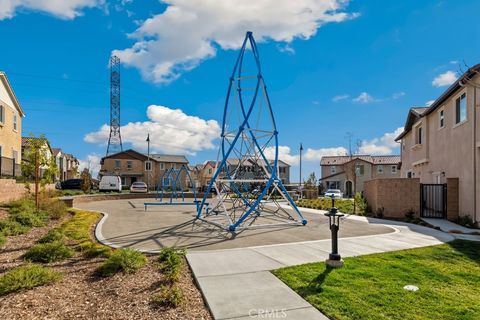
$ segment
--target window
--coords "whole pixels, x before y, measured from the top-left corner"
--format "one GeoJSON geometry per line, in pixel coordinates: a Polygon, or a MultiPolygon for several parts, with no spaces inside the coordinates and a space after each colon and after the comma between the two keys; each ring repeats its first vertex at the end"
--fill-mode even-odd
{"type": "Polygon", "coordinates": [[[146,161],[145,164],[145,171],[152,171],[152,162],[150,161],[146,161]]]}
{"type": "Polygon", "coordinates": [[[444,111],[443,109],[439,111],[439,127],[442,128],[445,126],[445,118],[444,111]]]}
{"type": "Polygon", "coordinates": [[[383,174],[384,170],[383,165],[378,165],[377,168],[377,173],[379,174],[383,174]]]}
{"type": "Polygon", "coordinates": [[[456,124],[460,123],[466,120],[467,118],[467,110],[466,99],[466,95],[464,92],[456,101],[456,124]]]}
{"type": "Polygon", "coordinates": [[[279,172],[284,174],[285,172],[286,174],[286,167],[280,167],[279,170],[279,172]]]}
{"type": "Polygon", "coordinates": [[[164,163],[160,163],[160,170],[164,170],[164,163]]]}
{"type": "Polygon", "coordinates": [[[422,126],[417,126],[415,130],[415,144],[422,144],[423,129],[422,126]]]}
{"type": "Polygon", "coordinates": [[[211,174],[212,173],[212,169],[210,168],[209,167],[208,173],[211,174]]]}
{"type": "Polygon", "coordinates": [[[0,105],[0,124],[2,124],[3,126],[4,122],[5,113],[5,109],[4,107],[0,105]]]}
{"type": "Polygon", "coordinates": [[[126,165],[127,163],[127,169],[130,170],[133,168],[133,164],[132,161],[127,161],[126,165]]]}
{"type": "Polygon", "coordinates": [[[330,168],[331,174],[335,174],[336,172],[336,166],[331,166],[330,168]]]}
{"type": "Polygon", "coordinates": [[[391,168],[391,173],[393,174],[397,173],[397,166],[396,165],[392,165],[391,168]]]}
{"type": "Polygon", "coordinates": [[[16,131],[17,131],[17,116],[15,113],[13,116],[13,130],[16,131]]]}
{"type": "Polygon", "coordinates": [[[121,167],[121,163],[120,160],[115,160],[115,168],[120,168],[121,167]]]}
{"type": "Polygon", "coordinates": [[[364,173],[364,165],[362,165],[358,164],[357,166],[356,164],[356,171],[355,169],[356,174],[362,176],[364,173]]]}

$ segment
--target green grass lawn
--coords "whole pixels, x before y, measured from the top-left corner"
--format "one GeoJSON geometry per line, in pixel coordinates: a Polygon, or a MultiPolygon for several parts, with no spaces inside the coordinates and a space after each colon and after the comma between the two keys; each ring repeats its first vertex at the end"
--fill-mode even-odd
{"type": "Polygon", "coordinates": [[[345,266],[340,269],[326,268],[325,263],[314,263],[280,269],[272,272],[309,302],[330,318],[335,319],[442,319],[480,319],[480,242],[474,242],[457,240],[447,244],[430,247],[349,258],[345,258],[345,266]],[[418,286],[420,290],[413,292],[402,288],[409,284],[418,286]]]}

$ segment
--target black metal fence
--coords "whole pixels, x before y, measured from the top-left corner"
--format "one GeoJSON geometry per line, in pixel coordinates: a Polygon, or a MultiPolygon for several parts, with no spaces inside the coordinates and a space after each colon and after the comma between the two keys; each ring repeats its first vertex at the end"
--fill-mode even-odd
{"type": "Polygon", "coordinates": [[[4,157],[0,157],[0,177],[5,178],[21,176],[21,168],[20,164],[15,163],[15,160],[11,158],[4,157]]]}
{"type": "Polygon", "coordinates": [[[439,218],[444,219],[447,215],[447,184],[420,184],[420,206],[421,204],[420,212],[422,217],[427,218],[439,218]]]}

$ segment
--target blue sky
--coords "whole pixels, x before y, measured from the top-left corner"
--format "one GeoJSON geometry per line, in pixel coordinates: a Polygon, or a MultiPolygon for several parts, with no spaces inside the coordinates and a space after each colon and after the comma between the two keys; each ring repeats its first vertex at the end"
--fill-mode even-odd
{"type": "Polygon", "coordinates": [[[246,1],[189,1],[171,0],[165,3],[153,0],[66,0],[58,7],[45,0],[32,2],[19,0],[18,4],[0,8],[0,33],[3,45],[0,51],[0,70],[5,71],[27,116],[24,120],[23,133],[46,134],[53,146],[59,147],[83,160],[105,155],[105,135],[109,114],[109,85],[108,60],[113,50],[122,58],[122,121],[125,147],[145,148],[146,131],[151,131],[153,149],[158,152],[187,153],[191,164],[217,158],[218,125],[221,121],[228,78],[245,32],[251,29],[258,40],[263,70],[280,133],[281,157],[294,165],[292,179],[298,179],[298,144],[304,144],[304,174],[313,171],[319,172],[319,160],[322,155],[342,153],[348,145],[347,132],[352,133],[354,142],[360,140],[361,153],[398,154],[392,139],[404,123],[409,107],[423,105],[439,96],[465,67],[463,61],[470,66],[480,62],[480,49],[478,16],[480,1],[306,1],[268,0],[246,1]]]}

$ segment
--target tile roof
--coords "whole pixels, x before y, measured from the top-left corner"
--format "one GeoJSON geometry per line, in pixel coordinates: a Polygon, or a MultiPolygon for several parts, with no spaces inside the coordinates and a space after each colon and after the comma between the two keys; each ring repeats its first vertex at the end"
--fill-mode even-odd
{"type": "Polygon", "coordinates": [[[326,156],[322,157],[320,165],[342,165],[356,159],[362,160],[369,163],[376,165],[383,164],[399,164],[401,161],[401,156],[399,155],[377,156],[365,155],[358,155],[354,156],[326,156]]]}
{"type": "Polygon", "coordinates": [[[173,155],[155,154],[150,154],[150,157],[159,162],[164,162],[183,163],[188,163],[188,161],[185,156],[181,155],[173,155]]]}

